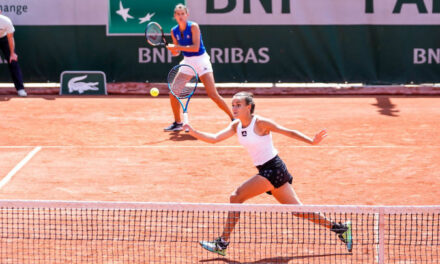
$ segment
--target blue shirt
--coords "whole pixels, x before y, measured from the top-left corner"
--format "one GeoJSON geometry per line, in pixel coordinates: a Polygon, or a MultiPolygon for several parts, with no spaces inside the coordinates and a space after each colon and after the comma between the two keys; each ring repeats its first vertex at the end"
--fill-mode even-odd
{"type": "MultiPolygon", "coordinates": [[[[179,26],[179,24],[172,28],[172,30],[173,34],[177,41],[180,46],[189,46],[195,44],[193,43],[191,27],[193,23],[192,21],[187,21],[187,25],[184,31],[182,32],[180,31],[179,26]]],[[[203,54],[207,51],[206,50],[204,46],[201,34],[200,32],[200,42],[199,51],[197,52],[188,52],[182,51],[183,55],[187,57],[198,56],[203,54]]]]}

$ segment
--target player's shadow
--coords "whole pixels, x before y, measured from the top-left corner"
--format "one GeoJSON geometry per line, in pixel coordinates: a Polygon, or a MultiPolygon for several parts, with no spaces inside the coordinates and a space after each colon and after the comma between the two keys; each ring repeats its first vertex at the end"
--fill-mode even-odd
{"type": "Polygon", "coordinates": [[[179,141],[194,140],[198,140],[183,131],[176,131],[174,132],[170,132],[169,134],[169,138],[164,139],[156,141],[149,142],[145,142],[144,145],[153,145],[169,141],[179,141]]]}
{"type": "Polygon", "coordinates": [[[198,140],[187,133],[183,131],[175,131],[170,133],[169,140],[174,141],[179,141],[198,140]]]}
{"type": "Polygon", "coordinates": [[[378,112],[383,115],[389,116],[392,117],[398,117],[399,110],[395,109],[396,107],[396,105],[391,102],[390,98],[386,97],[376,97],[377,103],[373,105],[379,108],[378,112]]]}
{"type": "Polygon", "coordinates": [[[310,255],[296,256],[284,257],[280,257],[266,258],[259,260],[251,262],[242,262],[228,259],[228,258],[217,258],[202,260],[198,262],[200,263],[219,262],[223,262],[229,264],[288,264],[290,261],[295,260],[303,259],[316,258],[322,257],[341,256],[345,256],[352,255],[352,253],[333,253],[335,254],[330,254],[310,255]]]}

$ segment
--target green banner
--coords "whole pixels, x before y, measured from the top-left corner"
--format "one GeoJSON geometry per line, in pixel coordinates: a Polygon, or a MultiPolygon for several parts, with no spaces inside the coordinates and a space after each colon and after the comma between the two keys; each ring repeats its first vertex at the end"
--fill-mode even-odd
{"type": "MultiPolygon", "coordinates": [[[[239,27],[201,26],[204,41],[213,64],[216,81],[224,82],[362,82],[371,84],[420,83],[440,82],[440,26],[273,26],[267,27],[243,26],[239,27]],[[260,36],[272,36],[271,42],[260,36]]],[[[182,57],[172,57],[165,48],[153,48],[146,43],[144,37],[106,37],[105,26],[79,26],[45,27],[17,26],[15,35],[19,61],[26,82],[57,82],[61,73],[65,70],[81,70],[104,71],[109,82],[165,82],[167,73],[173,65],[178,64],[182,57]],[[34,39],[32,49],[26,44],[34,39]]],[[[6,63],[0,64],[0,82],[10,81],[9,70],[6,63]]]]}
{"type": "Polygon", "coordinates": [[[109,0],[108,29],[108,35],[143,35],[147,24],[152,21],[159,23],[162,27],[165,33],[169,34],[172,27],[176,24],[173,17],[173,11],[175,6],[179,3],[185,2],[182,0],[151,1],[129,0],[109,0]]]}
{"type": "Polygon", "coordinates": [[[107,83],[105,73],[97,71],[66,71],[61,74],[60,79],[60,95],[107,95],[107,83]]]}

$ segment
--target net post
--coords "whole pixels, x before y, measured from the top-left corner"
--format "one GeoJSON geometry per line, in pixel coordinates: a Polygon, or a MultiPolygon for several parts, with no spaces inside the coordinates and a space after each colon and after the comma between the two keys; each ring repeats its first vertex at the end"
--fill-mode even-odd
{"type": "Polygon", "coordinates": [[[380,207],[379,210],[379,253],[378,251],[379,256],[378,257],[379,261],[378,263],[380,264],[384,264],[385,262],[385,258],[384,260],[385,254],[385,209],[382,207],[380,207]]]}

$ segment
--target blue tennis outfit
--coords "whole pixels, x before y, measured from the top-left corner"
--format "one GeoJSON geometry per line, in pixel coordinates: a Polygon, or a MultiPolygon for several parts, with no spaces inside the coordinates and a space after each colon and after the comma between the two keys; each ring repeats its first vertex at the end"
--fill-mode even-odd
{"type": "MultiPolygon", "coordinates": [[[[187,25],[184,31],[182,33],[180,30],[178,25],[172,28],[172,31],[174,36],[178,42],[179,46],[189,46],[194,44],[193,42],[193,38],[192,34],[191,27],[194,22],[190,21],[187,21],[187,25]]],[[[200,47],[198,52],[182,52],[185,57],[188,57],[199,56],[205,53],[206,51],[202,38],[201,33],[200,34],[200,47]]]]}
{"type": "MultiPolygon", "coordinates": [[[[211,62],[210,57],[206,51],[202,38],[201,33],[200,34],[200,44],[198,52],[187,52],[181,51],[185,58],[179,64],[187,64],[193,67],[199,76],[201,76],[205,74],[213,71],[211,62]]],[[[193,35],[191,30],[191,26],[195,23],[191,21],[187,21],[186,29],[182,32],[181,32],[178,25],[172,28],[172,33],[175,38],[180,46],[188,46],[193,45],[193,35]]],[[[186,67],[182,68],[182,72],[187,74],[193,74],[189,71],[185,72],[185,68],[186,67]]]]}

